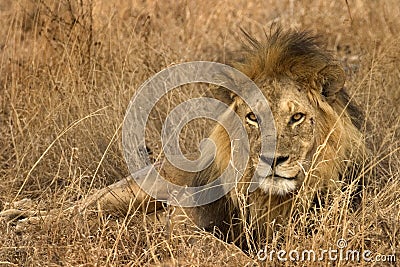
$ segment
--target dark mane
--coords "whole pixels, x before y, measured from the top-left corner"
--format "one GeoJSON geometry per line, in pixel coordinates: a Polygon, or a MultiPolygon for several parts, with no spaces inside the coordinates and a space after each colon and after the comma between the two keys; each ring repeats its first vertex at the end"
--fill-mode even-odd
{"type": "Polygon", "coordinates": [[[345,109],[353,124],[360,130],[364,123],[364,115],[359,107],[351,98],[344,88],[344,72],[339,62],[335,59],[331,53],[322,47],[322,43],[319,36],[315,35],[308,31],[297,31],[293,30],[287,31],[278,28],[275,30],[271,31],[270,35],[266,35],[265,41],[260,42],[245,31],[241,30],[244,34],[247,44],[242,61],[231,64],[236,68],[245,74],[254,81],[258,79],[280,79],[287,78],[306,86],[319,92],[327,99],[337,112],[341,112],[345,109]],[[337,82],[337,91],[331,92],[326,88],[337,82]],[[326,77],[326,72],[332,72],[327,76],[331,78],[322,80],[320,76],[323,71],[326,77]],[[325,70],[332,67],[334,67],[333,70],[325,70]]]}
{"type": "Polygon", "coordinates": [[[314,35],[307,31],[283,31],[279,28],[269,35],[262,43],[257,40],[244,31],[245,36],[248,43],[245,53],[244,61],[233,65],[252,79],[256,79],[261,76],[264,76],[273,78],[283,76],[301,78],[310,78],[328,65],[337,64],[331,54],[321,48],[321,43],[319,37],[314,35]]]}

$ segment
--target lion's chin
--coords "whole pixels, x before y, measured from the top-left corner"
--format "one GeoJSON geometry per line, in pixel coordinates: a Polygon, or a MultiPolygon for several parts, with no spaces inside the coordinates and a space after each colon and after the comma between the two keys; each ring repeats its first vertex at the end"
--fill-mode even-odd
{"type": "Polygon", "coordinates": [[[296,190],[297,188],[297,179],[295,178],[287,178],[274,176],[276,177],[269,176],[264,179],[259,186],[259,188],[265,192],[266,194],[273,195],[283,196],[288,194],[296,190]]]}

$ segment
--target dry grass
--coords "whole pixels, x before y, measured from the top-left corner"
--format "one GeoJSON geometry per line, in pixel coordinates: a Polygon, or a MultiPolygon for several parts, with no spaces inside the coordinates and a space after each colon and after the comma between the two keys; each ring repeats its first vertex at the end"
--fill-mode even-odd
{"type": "MultiPolygon", "coordinates": [[[[71,217],[62,212],[63,207],[85,196],[92,188],[100,188],[124,177],[128,173],[122,156],[120,129],[126,107],[135,90],[149,77],[171,64],[194,60],[226,61],[241,47],[239,26],[259,37],[275,21],[284,26],[311,30],[324,36],[329,49],[333,50],[345,65],[349,78],[346,85],[365,111],[371,124],[365,135],[377,162],[384,157],[387,161],[384,174],[373,176],[376,182],[364,198],[362,211],[351,213],[341,207],[339,197],[317,217],[314,234],[298,230],[308,223],[302,218],[276,233],[268,249],[333,249],[338,238],[346,238],[351,249],[369,249],[375,254],[397,254],[400,246],[400,162],[399,142],[400,132],[400,38],[400,7],[396,0],[381,1],[234,1],[175,1],[172,5],[169,1],[43,0],[3,0],[0,4],[0,148],[0,205],[27,197],[34,200],[38,208],[46,209],[59,208],[61,214],[52,221],[44,221],[19,232],[13,225],[2,222],[0,228],[0,262],[6,266],[57,265],[98,265],[103,266],[167,264],[216,266],[221,265],[250,265],[259,263],[254,253],[247,255],[204,232],[193,232],[183,228],[165,231],[164,226],[152,223],[137,212],[121,218],[115,218],[86,214],[71,217]],[[195,236],[198,242],[190,242],[195,236]]],[[[201,136],[206,132],[203,128],[186,134],[201,136]]],[[[183,143],[188,149],[196,143],[193,138],[183,143]]],[[[191,87],[182,97],[196,94],[191,87]]],[[[299,265],[316,264],[300,262],[299,265]]]]}

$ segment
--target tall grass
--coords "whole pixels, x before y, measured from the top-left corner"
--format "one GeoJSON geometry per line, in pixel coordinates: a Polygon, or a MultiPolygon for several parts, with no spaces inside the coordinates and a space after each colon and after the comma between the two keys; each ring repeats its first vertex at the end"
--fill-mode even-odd
{"type": "MultiPolygon", "coordinates": [[[[267,249],[327,249],[334,246],[339,238],[347,239],[349,249],[369,249],[375,254],[398,254],[400,235],[398,223],[400,219],[400,154],[399,150],[400,124],[400,70],[398,62],[400,58],[400,8],[397,1],[244,1],[195,2],[75,0],[5,0],[0,3],[0,158],[0,205],[4,208],[11,202],[25,198],[34,199],[36,209],[60,209],[57,218],[19,229],[2,221],[0,229],[0,263],[7,265],[133,265],[155,264],[210,265],[241,265],[257,263],[256,250],[248,255],[205,232],[180,225],[166,229],[162,223],[154,223],[137,211],[122,218],[89,214],[71,216],[62,209],[88,194],[92,189],[101,188],[128,175],[122,155],[120,126],[129,101],[138,87],[149,77],[171,64],[194,60],[226,61],[237,56],[241,48],[239,26],[260,38],[270,25],[277,22],[288,28],[306,28],[323,35],[328,46],[344,64],[348,77],[346,86],[367,115],[369,123],[364,132],[376,164],[385,159],[384,172],[373,174],[373,183],[362,199],[363,208],[357,212],[349,212],[344,204],[345,196],[339,195],[319,213],[300,218],[275,233],[267,249]],[[300,230],[311,218],[317,231],[310,233],[300,230]]],[[[190,127],[182,133],[182,144],[187,151],[194,147],[210,126],[190,127]]],[[[164,99],[157,113],[160,117],[177,102],[199,93],[193,87],[164,99]]],[[[150,126],[149,141],[157,137],[158,123],[150,126]]],[[[160,144],[155,141],[149,144],[158,153],[160,144]]],[[[314,266],[312,261],[298,264],[314,266]]],[[[281,264],[275,256],[273,264],[281,264]]],[[[348,262],[356,267],[360,263],[348,262]]]]}

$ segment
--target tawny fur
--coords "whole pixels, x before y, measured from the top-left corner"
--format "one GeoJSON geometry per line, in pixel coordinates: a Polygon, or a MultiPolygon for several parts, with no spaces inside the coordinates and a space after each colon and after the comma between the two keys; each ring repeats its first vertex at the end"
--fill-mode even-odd
{"type": "MultiPolygon", "coordinates": [[[[293,31],[283,32],[278,29],[266,38],[265,42],[259,42],[247,35],[250,46],[247,50],[244,60],[233,65],[253,80],[261,89],[267,80],[270,84],[283,82],[294,84],[307,98],[310,104],[308,108],[312,109],[315,113],[315,123],[313,143],[309,143],[309,165],[305,167],[303,182],[296,191],[285,195],[274,195],[259,189],[249,195],[246,190],[245,181],[249,182],[254,170],[250,165],[243,178],[244,183],[220,201],[226,214],[222,218],[237,216],[237,220],[241,222],[242,228],[236,231],[251,231],[256,228],[260,235],[265,237],[270,230],[269,226],[273,223],[285,223],[293,211],[293,204],[295,200],[301,199],[304,210],[309,207],[317,194],[336,191],[358,179],[359,172],[363,167],[368,154],[360,128],[362,124],[362,116],[353,102],[349,98],[344,88],[344,72],[340,65],[329,52],[321,48],[317,38],[306,32],[299,32],[293,31]]],[[[215,179],[228,164],[230,156],[230,140],[224,129],[218,124],[209,137],[214,140],[218,148],[217,158],[213,166],[199,174],[200,183],[205,184],[215,179]]],[[[263,91],[269,101],[273,103],[279,93],[272,90],[279,90],[279,86],[269,87],[263,91]]],[[[236,111],[242,103],[237,97],[223,100],[231,103],[231,108],[236,111]]],[[[279,142],[286,134],[283,129],[278,129],[277,136],[279,142]]],[[[254,154],[252,159],[254,163],[258,162],[258,155],[254,154]]],[[[280,120],[280,114],[274,114],[275,120],[280,120]]],[[[277,153],[286,149],[277,147],[277,153]]]]}
{"type": "MultiPolygon", "coordinates": [[[[254,172],[255,165],[259,162],[257,148],[260,142],[260,133],[247,124],[251,149],[250,160],[240,184],[223,198],[211,204],[186,210],[197,225],[211,230],[216,226],[234,242],[241,236],[255,234],[265,238],[273,230],[270,226],[274,223],[284,223],[289,220],[293,210],[293,204],[300,199],[306,211],[317,194],[337,191],[358,179],[368,154],[361,131],[363,117],[344,89],[345,76],[342,68],[329,52],[322,48],[317,38],[306,32],[289,31],[285,33],[279,29],[274,31],[261,42],[246,34],[249,45],[243,61],[232,64],[254,81],[260,88],[269,102],[274,116],[277,130],[277,155],[286,156],[299,164],[303,169],[294,177],[288,177],[285,183],[296,182],[296,190],[291,190],[291,185],[281,190],[268,190],[268,182],[264,189],[260,188],[252,193],[247,192],[248,183],[254,172]],[[297,103],[306,117],[305,122],[299,126],[288,125],[288,118],[297,103]]],[[[216,159],[209,167],[198,173],[187,173],[173,168],[165,161],[161,167],[164,176],[168,177],[176,184],[193,186],[206,184],[216,179],[228,165],[231,154],[231,143],[226,131],[218,124],[209,136],[217,146],[216,159]]],[[[152,206],[152,211],[161,207],[136,185],[132,177],[128,178],[101,190],[79,205],[84,208],[91,206],[111,209],[125,209],[129,206],[152,206]]],[[[220,89],[218,93],[243,120],[249,110],[241,99],[220,89]]],[[[220,120],[230,120],[222,115],[220,120]]]]}

